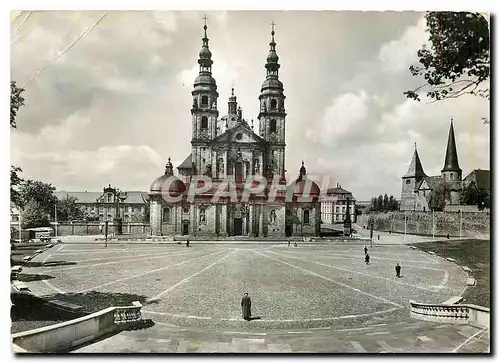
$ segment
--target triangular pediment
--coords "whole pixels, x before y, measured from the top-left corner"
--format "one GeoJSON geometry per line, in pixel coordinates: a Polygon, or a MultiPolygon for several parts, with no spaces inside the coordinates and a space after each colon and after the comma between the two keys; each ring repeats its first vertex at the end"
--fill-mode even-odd
{"type": "Polygon", "coordinates": [[[230,142],[235,143],[254,143],[261,144],[266,142],[263,138],[254,133],[246,124],[240,123],[234,127],[227,130],[216,138],[212,140],[212,143],[226,143],[230,142]]]}

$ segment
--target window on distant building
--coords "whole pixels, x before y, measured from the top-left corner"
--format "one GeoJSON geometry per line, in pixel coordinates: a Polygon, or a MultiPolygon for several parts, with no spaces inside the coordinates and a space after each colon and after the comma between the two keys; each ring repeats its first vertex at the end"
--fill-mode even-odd
{"type": "Polygon", "coordinates": [[[202,96],[201,104],[205,106],[209,105],[208,104],[208,96],[202,96]]]}
{"type": "Polygon", "coordinates": [[[410,184],[410,179],[406,179],[406,184],[410,184]]]}
{"type": "Polygon", "coordinates": [[[277,101],[274,99],[272,99],[271,102],[271,109],[274,110],[277,108],[277,101]]]}

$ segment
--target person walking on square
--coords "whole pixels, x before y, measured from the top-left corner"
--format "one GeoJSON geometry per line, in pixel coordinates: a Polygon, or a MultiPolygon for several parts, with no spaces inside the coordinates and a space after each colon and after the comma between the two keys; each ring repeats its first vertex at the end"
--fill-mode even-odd
{"type": "Polygon", "coordinates": [[[364,250],[365,255],[367,255],[368,254],[368,250],[366,246],[365,245],[364,250]]]}
{"type": "Polygon", "coordinates": [[[187,238],[186,243],[186,247],[190,247],[190,243],[189,238],[187,238]]]}
{"type": "Polygon", "coordinates": [[[290,242],[291,243],[289,238],[288,241],[288,246],[290,246],[290,242]]]}
{"type": "Polygon", "coordinates": [[[245,293],[243,298],[242,299],[241,303],[242,309],[242,314],[244,319],[248,321],[251,317],[251,300],[248,294],[249,293],[245,293]]]}
{"type": "Polygon", "coordinates": [[[294,247],[297,247],[297,242],[295,240],[294,245],[294,247]]]}
{"type": "Polygon", "coordinates": [[[399,264],[398,262],[395,268],[396,272],[396,277],[400,278],[401,266],[399,264]]]}
{"type": "Polygon", "coordinates": [[[366,252],[365,259],[365,263],[368,264],[369,264],[370,258],[369,254],[367,253],[366,252]]]}

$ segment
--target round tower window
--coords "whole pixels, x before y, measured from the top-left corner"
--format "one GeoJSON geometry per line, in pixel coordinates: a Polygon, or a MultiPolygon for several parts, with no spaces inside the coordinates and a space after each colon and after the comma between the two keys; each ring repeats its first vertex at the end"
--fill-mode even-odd
{"type": "Polygon", "coordinates": [[[235,134],[237,135],[235,136],[237,140],[241,140],[242,138],[242,134],[241,133],[237,133],[239,134],[235,134]]]}
{"type": "Polygon", "coordinates": [[[187,207],[183,209],[183,213],[186,214],[190,213],[189,212],[189,207],[188,209],[187,207]]]}

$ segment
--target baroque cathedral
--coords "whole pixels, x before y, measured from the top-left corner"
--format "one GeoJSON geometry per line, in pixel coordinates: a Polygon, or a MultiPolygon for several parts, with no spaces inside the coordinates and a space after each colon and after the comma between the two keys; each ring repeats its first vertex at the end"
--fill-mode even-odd
{"type": "Polygon", "coordinates": [[[259,96],[260,111],[257,117],[258,129],[254,128],[253,120],[249,123],[244,118],[233,89],[227,103],[227,114],[219,116],[217,83],[212,74],[212,54],[209,48],[206,23],[199,56],[199,74],[194,81],[191,112],[192,122],[191,154],[177,167],[178,175],[174,176],[174,167],[169,159],[166,165],[165,173],[155,180],[150,187],[150,222],[153,235],[231,236],[269,237],[306,236],[319,235],[321,212],[319,199],[320,190],[317,184],[307,177],[303,161],[296,178],[288,186],[285,176],[285,132],[286,118],[284,89],[279,77],[279,58],[276,51],[274,24],[271,34],[270,50],[265,64],[266,74],[259,96]],[[245,180],[259,175],[266,185],[258,191],[250,194],[248,198],[241,198],[245,191],[245,180]],[[209,177],[212,182],[209,189],[190,197],[189,189],[196,186],[198,175],[209,177]],[[218,191],[225,190],[228,178],[232,181],[238,199],[226,197],[214,198],[218,191]],[[176,197],[174,201],[164,195],[176,197]]]}

